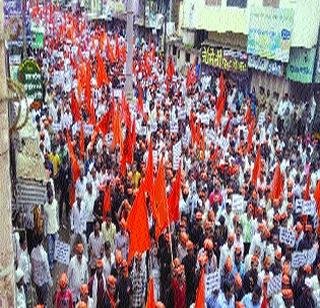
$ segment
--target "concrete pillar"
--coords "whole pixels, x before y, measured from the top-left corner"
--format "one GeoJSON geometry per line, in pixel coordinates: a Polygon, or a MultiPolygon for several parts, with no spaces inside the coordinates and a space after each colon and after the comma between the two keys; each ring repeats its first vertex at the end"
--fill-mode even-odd
{"type": "Polygon", "coordinates": [[[10,175],[9,142],[8,104],[5,98],[6,98],[8,94],[6,76],[4,34],[4,26],[3,1],[0,1],[0,77],[1,81],[0,92],[0,215],[1,219],[0,226],[0,301],[0,307],[15,307],[15,285],[14,256],[12,240],[11,187],[10,175]]]}

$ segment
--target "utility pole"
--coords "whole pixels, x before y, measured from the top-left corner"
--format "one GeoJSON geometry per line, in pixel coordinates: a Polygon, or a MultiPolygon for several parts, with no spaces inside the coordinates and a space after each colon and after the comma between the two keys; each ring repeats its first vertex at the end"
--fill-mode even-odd
{"type": "Polygon", "coordinates": [[[164,16],[164,69],[166,69],[167,55],[167,17],[168,5],[166,4],[164,16]]]}
{"type": "Polygon", "coordinates": [[[11,201],[10,165],[9,134],[8,104],[7,99],[8,93],[6,77],[5,54],[4,14],[3,9],[3,1],[0,1],[0,76],[2,83],[0,89],[0,171],[0,216],[2,220],[0,226],[1,241],[0,262],[0,307],[15,307],[15,281],[14,258],[12,239],[12,224],[11,201]]]}
{"type": "Polygon", "coordinates": [[[127,11],[126,20],[127,22],[126,27],[127,49],[127,55],[125,73],[126,80],[125,81],[125,91],[127,99],[130,103],[132,103],[133,97],[133,80],[132,76],[133,74],[132,70],[133,60],[133,43],[134,45],[133,38],[133,0],[128,0],[127,3],[127,11]]]}

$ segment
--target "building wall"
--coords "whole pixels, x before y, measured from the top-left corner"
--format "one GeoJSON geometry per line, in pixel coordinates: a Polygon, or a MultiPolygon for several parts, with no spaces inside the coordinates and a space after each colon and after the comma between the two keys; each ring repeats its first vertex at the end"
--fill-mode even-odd
{"type": "MultiPolygon", "coordinates": [[[[205,30],[212,32],[218,32],[222,33],[229,32],[248,34],[250,11],[250,6],[263,6],[264,0],[247,0],[247,8],[241,8],[227,6],[227,0],[223,0],[219,1],[215,0],[183,0],[179,18],[181,27],[190,29],[205,30]],[[218,3],[218,5],[206,5],[206,1],[210,3],[218,3]]],[[[295,12],[294,17],[294,26],[291,43],[292,47],[301,47],[310,48],[316,45],[320,19],[319,6],[319,0],[279,0],[279,8],[293,8],[295,12]]]]}

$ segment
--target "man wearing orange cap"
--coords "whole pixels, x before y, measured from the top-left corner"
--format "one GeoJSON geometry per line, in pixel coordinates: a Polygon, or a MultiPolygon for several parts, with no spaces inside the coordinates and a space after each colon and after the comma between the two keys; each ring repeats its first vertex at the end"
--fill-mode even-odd
{"type": "Polygon", "coordinates": [[[90,258],[89,259],[89,265],[91,269],[91,273],[93,273],[95,268],[96,268],[96,260],[101,258],[101,254],[103,249],[103,241],[102,234],[100,230],[100,225],[99,221],[96,220],[94,223],[94,231],[90,234],[88,244],[88,249],[90,258]]]}
{"type": "Polygon", "coordinates": [[[199,249],[201,244],[203,244],[199,242],[201,241],[203,237],[202,218],[202,213],[199,211],[197,211],[195,217],[195,222],[192,226],[192,228],[190,234],[190,238],[191,240],[194,244],[196,249],[199,249]]]}
{"type": "Polygon", "coordinates": [[[234,260],[233,273],[234,277],[236,274],[239,274],[242,280],[244,278],[245,272],[245,268],[244,263],[242,259],[242,252],[240,247],[236,247],[234,253],[234,260]]]}
{"type": "Polygon", "coordinates": [[[89,298],[89,292],[88,285],[86,284],[82,284],[80,288],[80,300],[86,304],[87,306],[87,308],[93,308],[93,300],[90,296],[89,298]]]}
{"type": "Polygon", "coordinates": [[[217,269],[217,259],[214,253],[213,248],[213,243],[211,239],[207,239],[204,241],[203,248],[200,249],[198,255],[197,269],[198,271],[201,266],[201,264],[199,264],[199,257],[204,257],[206,258],[205,271],[206,273],[210,273],[216,271],[217,269]]]}
{"type": "Polygon", "coordinates": [[[75,247],[76,255],[72,257],[69,264],[68,269],[67,275],[69,279],[69,284],[73,297],[73,299],[76,303],[80,298],[80,288],[82,284],[87,283],[89,275],[88,271],[87,260],[85,256],[83,254],[84,248],[82,243],[79,243],[75,245],[75,247]]]}
{"type": "Polygon", "coordinates": [[[184,265],[180,264],[177,268],[176,272],[176,276],[172,278],[171,282],[171,286],[173,293],[173,307],[176,308],[185,308],[187,307],[186,302],[186,285],[184,269],[184,265]]]}
{"type": "Polygon", "coordinates": [[[57,308],[65,307],[68,308],[74,308],[72,294],[70,289],[68,287],[68,279],[66,273],[62,273],[59,280],[59,284],[60,290],[56,291],[54,298],[54,307],[57,308]]]}
{"type": "Polygon", "coordinates": [[[184,231],[180,233],[179,237],[179,241],[177,247],[177,257],[181,260],[187,255],[187,251],[186,244],[189,239],[188,234],[184,231]]]}
{"type": "Polygon", "coordinates": [[[116,291],[117,280],[114,276],[110,275],[107,278],[107,286],[106,291],[104,295],[104,303],[102,307],[107,308],[113,308],[117,307],[118,303],[117,289],[116,291]]]}
{"type": "Polygon", "coordinates": [[[219,268],[221,273],[223,273],[224,265],[226,262],[227,257],[229,256],[231,257],[231,261],[233,264],[234,260],[234,245],[233,247],[235,237],[234,233],[230,233],[228,236],[227,241],[221,248],[219,264],[219,268]]]}
{"type": "Polygon", "coordinates": [[[106,280],[103,274],[103,260],[101,259],[97,259],[96,262],[96,270],[94,274],[89,280],[88,285],[89,293],[91,296],[93,300],[94,307],[101,308],[103,308],[104,300],[104,295],[106,288],[106,280]]]}

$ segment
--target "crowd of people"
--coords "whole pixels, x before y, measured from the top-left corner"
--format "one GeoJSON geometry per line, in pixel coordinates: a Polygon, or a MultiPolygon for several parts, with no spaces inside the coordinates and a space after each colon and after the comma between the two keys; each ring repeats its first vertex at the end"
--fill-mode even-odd
{"type": "MultiPolygon", "coordinates": [[[[122,28],[114,32],[98,23],[88,21],[85,14],[77,15],[54,8],[49,17],[45,48],[36,55],[46,80],[46,95],[42,109],[32,111],[33,122],[40,139],[39,150],[49,177],[47,187],[47,202],[40,208],[45,226],[30,234],[20,233],[16,250],[16,273],[17,307],[26,307],[31,284],[35,287],[39,306],[100,308],[105,307],[221,307],[320,307],[320,261],[318,239],[318,206],[320,202],[320,165],[317,159],[318,142],[304,129],[295,134],[288,134],[286,120],[294,110],[287,94],[274,109],[266,108],[265,95],[253,93],[245,97],[222,72],[210,90],[204,90],[194,67],[190,65],[185,76],[177,71],[171,58],[165,63],[155,43],[140,39],[135,42],[133,67],[134,101],[127,103],[123,90],[125,81],[126,43],[122,28]],[[133,251],[131,210],[140,206],[134,199],[142,190],[146,207],[150,249],[133,251]],[[63,229],[70,234],[71,257],[66,270],[56,281],[52,276],[56,263],[54,253],[59,234],[63,229]],[[165,179],[164,196],[158,197],[162,193],[161,176],[165,179]],[[161,219],[161,210],[168,216],[165,224],[161,219]],[[48,298],[50,288],[54,289],[54,298],[48,298]]],[[[141,242],[146,240],[141,220],[141,242]]]]}

